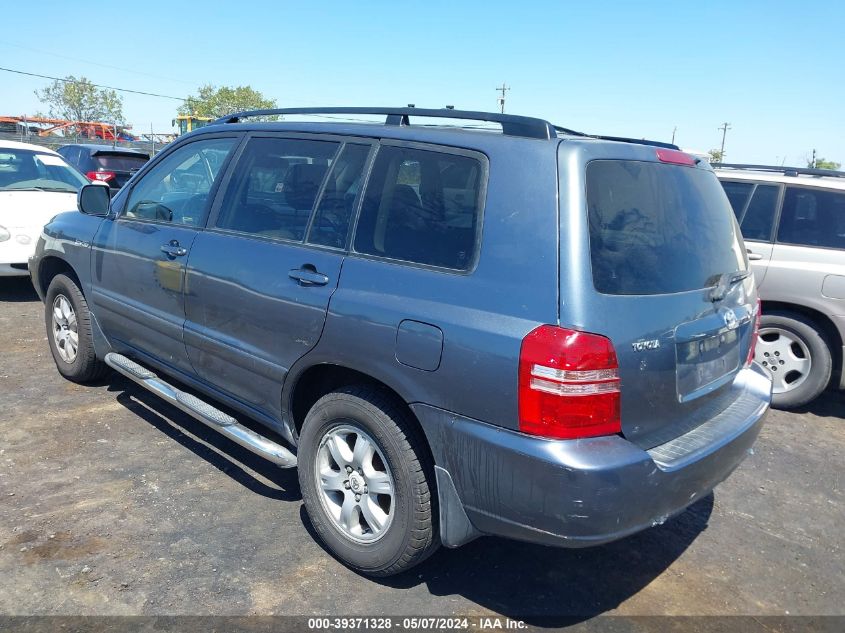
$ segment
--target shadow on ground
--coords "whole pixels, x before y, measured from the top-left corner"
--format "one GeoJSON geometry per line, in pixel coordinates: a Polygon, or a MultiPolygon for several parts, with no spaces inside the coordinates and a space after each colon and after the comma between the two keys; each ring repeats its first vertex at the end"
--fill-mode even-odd
{"type": "MultiPolygon", "coordinates": [[[[273,499],[285,501],[297,501],[301,499],[296,469],[282,469],[250,452],[125,378],[111,373],[106,383],[110,392],[118,392],[117,401],[133,413],[213,466],[252,492],[273,499]],[[248,471],[244,466],[272,483],[279,488],[268,485],[248,471]]],[[[262,430],[263,434],[268,435],[267,430],[262,430]]]]}
{"type": "Polygon", "coordinates": [[[37,301],[38,297],[32,284],[29,277],[0,277],[0,302],[6,302],[10,303],[19,302],[28,302],[37,301]]]}
{"type": "MultiPolygon", "coordinates": [[[[484,537],[453,551],[442,548],[423,564],[400,576],[371,580],[395,589],[405,589],[424,583],[431,594],[438,596],[460,595],[488,610],[538,626],[559,627],[589,619],[613,609],[648,585],[674,562],[706,528],[713,508],[714,497],[710,494],[665,524],[611,544],[583,549],[561,549],[529,544],[492,537],[484,537]]],[[[303,508],[301,518],[312,537],[318,538],[303,508]]]]}
{"type": "MultiPolygon", "coordinates": [[[[367,580],[394,589],[407,589],[424,583],[431,594],[438,596],[460,595],[488,610],[539,626],[558,627],[591,618],[615,608],[660,576],[691,544],[707,526],[714,502],[712,493],[665,524],[608,545],[583,549],[557,549],[490,537],[482,538],[455,550],[440,549],[432,558],[405,574],[385,579],[367,580]]],[[[295,469],[281,469],[249,452],[124,378],[113,374],[105,384],[110,392],[118,392],[117,402],[251,491],[275,500],[296,502],[301,498],[295,469]],[[250,470],[278,487],[270,486],[252,474],[250,470]]],[[[307,530],[316,541],[320,542],[303,508],[299,513],[307,530]]]]}
{"type": "Polygon", "coordinates": [[[803,407],[794,410],[794,413],[808,413],[822,417],[833,417],[845,419],[845,391],[832,390],[828,390],[816,399],[803,407]]]}

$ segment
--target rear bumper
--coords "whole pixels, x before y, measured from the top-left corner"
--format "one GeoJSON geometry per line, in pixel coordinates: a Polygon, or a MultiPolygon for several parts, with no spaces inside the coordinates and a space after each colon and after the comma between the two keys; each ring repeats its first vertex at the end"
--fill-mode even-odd
{"type": "Polygon", "coordinates": [[[733,387],[741,392],[735,404],[707,423],[676,440],[647,451],[618,436],[564,441],[546,440],[495,427],[423,405],[414,406],[429,441],[438,468],[448,472],[449,477],[438,476],[438,482],[452,480],[455,499],[444,499],[444,485],[439,487],[442,522],[469,521],[463,530],[441,525],[445,545],[456,546],[479,534],[492,534],[520,540],[567,547],[582,547],[609,542],[658,524],[705,496],[731,473],[747,455],[760,430],[770,401],[770,380],[756,367],[741,371],[733,387]],[[461,534],[459,539],[450,539],[449,534],[461,534]],[[464,512],[455,512],[456,504],[464,512]]]}

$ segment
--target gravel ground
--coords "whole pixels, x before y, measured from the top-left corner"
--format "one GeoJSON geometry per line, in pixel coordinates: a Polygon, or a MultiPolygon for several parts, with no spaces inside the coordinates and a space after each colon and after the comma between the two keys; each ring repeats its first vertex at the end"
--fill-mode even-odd
{"type": "Polygon", "coordinates": [[[118,376],[91,388],[64,381],[55,370],[44,333],[43,308],[26,280],[0,280],[0,614],[83,615],[275,614],[372,615],[501,615],[550,624],[600,615],[845,615],[845,572],[843,560],[845,397],[831,392],[800,413],[772,412],[751,457],[713,494],[666,524],[616,543],[586,550],[557,550],[485,537],[457,550],[443,550],[411,573],[378,582],[360,577],[338,563],[317,544],[302,507],[295,471],[277,470],[118,376]]]}

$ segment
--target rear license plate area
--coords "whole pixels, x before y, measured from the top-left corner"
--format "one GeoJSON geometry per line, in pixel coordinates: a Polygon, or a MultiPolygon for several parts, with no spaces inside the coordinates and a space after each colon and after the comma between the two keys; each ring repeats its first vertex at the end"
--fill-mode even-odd
{"type": "Polygon", "coordinates": [[[680,401],[690,400],[713,390],[726,382],[737,369],[740,361],[739,346],[739,329],[722,330],[712,335],[678,343],[676,345],[677,365],[677,392],[680,401]]]}

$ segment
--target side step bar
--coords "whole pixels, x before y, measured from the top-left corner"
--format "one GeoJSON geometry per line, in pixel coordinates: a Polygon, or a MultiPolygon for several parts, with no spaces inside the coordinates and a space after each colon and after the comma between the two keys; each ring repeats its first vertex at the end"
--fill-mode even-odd
{"type": "Polygon", "coordinates": [[[110,351],[105,357],[105,363],[115,370],[189,415],[253,453],[266,459],[283,468],[296,467],[297,457],[285,447],[241,425],[232,417],[194,396],[178,389],[161,379],[156,374],[126,357],[110,351]]]}

